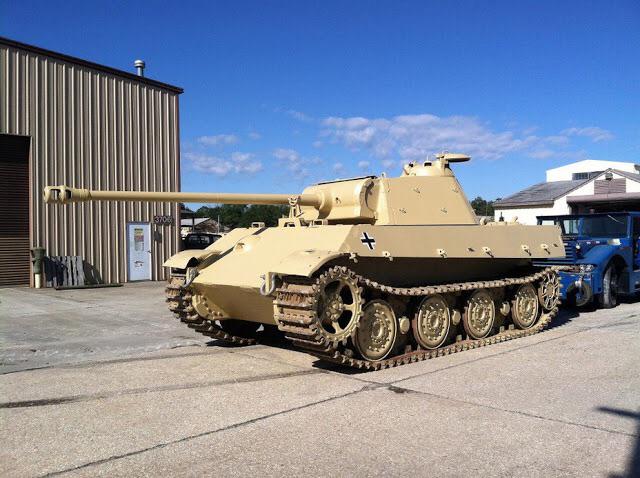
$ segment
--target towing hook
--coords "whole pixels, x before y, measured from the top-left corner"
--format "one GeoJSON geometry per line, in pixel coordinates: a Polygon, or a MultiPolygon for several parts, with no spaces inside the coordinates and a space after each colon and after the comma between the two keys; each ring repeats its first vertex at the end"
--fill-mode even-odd
{"type": "Polygon", "coordinates": [[[271,296],[275,291],[277,287],[277,277],[272,273],[267,273],[269,274],[264,274],[260,276],[262,283],[260,287],[260,294],[263,296],[271,296]]]}
{"type": "Polygon", "coordinates": [[[195,279],[198,275],[199,274],[198,270],[194,267],[188,267],[186,271],[186,280],[183,286],[183,288],[185,288],[189,286],[195,279]]]}

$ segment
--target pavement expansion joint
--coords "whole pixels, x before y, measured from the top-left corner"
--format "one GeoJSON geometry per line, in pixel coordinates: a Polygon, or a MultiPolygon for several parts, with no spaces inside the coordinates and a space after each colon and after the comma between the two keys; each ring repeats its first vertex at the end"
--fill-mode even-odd
{"type": "MultiPolygon", "coordinates": [[[[229,349],[219,348],[215,348],[209,349],[206,345],[193,344],[199,348],[207,347],[205,350],[196,351],[192,353],[172,354],[168,354],[153,356],[139,356],[133,357],[112,359],[88,361],[74,363],[74,362],[52,365],[46,365],[24,369],[5,372],[0,373],[0,376],[3,375],[31,372],[46,369],[67,369],[86,368],[99,367],[99,366],[133,362],[162,360],[203,355],[216,355],[229,352],[229,349]]],[[[171,350],[177,348],[185,348],[192,345],[188,345],[184,347],[167,348],[166,350],[171,350]]],[[[255,347],[264,347],[259,345],[255,347]]]]}
{"type": "Polygon", "coordinates": [[[632,433],[609,429],[592,425],[549,417],[533,413],[488,405],[482,403],[455,398],[448,396],[430,392],[426,392],[409,388],[397,387],[389,386],[390,391],[393,388],[399,390],[395,393],[414,393],[420,395],[441,399],[454,402],[488,409],[505,413],[513,414],[541,420],[589,429],[612,434],[630,437],[640,437],[640,433],[632,433]]]}
{"type": "MultiPolygon", "coordinates": [[[[380,385],[380,382],[363,378],[358,375],[367,376],[371,376],[371,372],[368,372],[357,370],[334,364],[328,363],[318,360],[315,364],[321,365],[312,369],[320,373],[337,376],[342,378],[349,379],[365,384],[380,385]]],[[[245,351],[233,351],[232,353],[263,361],[270,363],[290,366],[305,370],[309,370],[306,367],[281,360],[254,355],[245,351]]],[[[293,351],[307,357],[309,355],[305,353],[294,349],[293,351]]]]}
{"type": "Polygon", "coordinates": [[[312,370],[299,370],[299,371],[233,379],[193,383],[180,384],[122,390],[109,393],[102,393],[70,396],[66,397],[58,397],[54,398],[0,403],[0,409],[13,408],[26,408],[74,403],[95,400],[100,400],[128,395],[135,395],[140,394],[193,389],[244,383],[248,383],[288,378],[306,375],[318,374],[322,371],[312,370]]]}
{"type": "Polygon", "coordinates": [[[57,476],[71,472],[138,455],[170,446],[234,429],[260,422],[273,418],[327,403],[351,396],[366,391],[367,387],[312,402],[240,422],[213,430],[207,431],[158,444],[153,446],[117,455],[113,455],[107,458],[93,461],[65,469],[41,475],[43,477],[57,476]]]}
{"type": "Polygon", "coordinates": [[[619,327],[638,324],[637,323],[638,319],[638,315],[632,315],[624,318],[626,319],[633,318],[636,320],[629,320],[621,322],[610,323],[599,325],[592,327],[589,328],[592,329],[602,329],[619,327]]]}

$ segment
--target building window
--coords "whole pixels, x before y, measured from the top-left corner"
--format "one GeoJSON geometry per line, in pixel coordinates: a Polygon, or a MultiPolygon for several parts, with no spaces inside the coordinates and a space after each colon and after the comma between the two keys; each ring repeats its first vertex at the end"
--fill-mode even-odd
{"type": "Polygon", "coordinates": [[[601,171],[594,171],[592,172],[583,172],[573,173],[572,175],[572,179],[575,180],[585,180],[593,178],[597,176],[603,172],[601,171]]]}

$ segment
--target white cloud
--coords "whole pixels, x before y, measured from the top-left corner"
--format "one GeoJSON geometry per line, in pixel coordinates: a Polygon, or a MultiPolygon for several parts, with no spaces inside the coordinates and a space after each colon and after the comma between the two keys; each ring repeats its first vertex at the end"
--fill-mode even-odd
{"type": "Polygon", "coordinates": [[[279,148],[273,151],[273,156],[281,162],[284,166],[295,178],[302,179],[309,177],[311,174],[311,167],[319,165],[322,162],[320,158],[316,157],[303,157],[298,151],[291,149],[279,148]]]}
{"type": "Polygon", "coordinates": [[[280,107],[277,107],[272,110],[276,113],[282,113],[298,121],[303,122],[309,123],[314,121],[314,118],[310,116],[303,112],[292,109],[288,109],[280,107]]]}
{"type": "Polygon", "coordinates": [[[609,131],[605,129],[595,126],[590,126],[588,127],[578,128],[574,127],[563,130],[561,134],[568,136],[578,136],[590,138],[594,142],[606,141],[613,139],[614,135],[609,131]]]}
{"type": "Polygon", "coordinates": [[[334,172],[339,173],[343,172],[345,168],[343,163],[339,162],[335,162],[332,167],[334,172]]]}
{"type": "MultiPolygon", "coordinates": [[[[341,144],[354,151],[365,151],[382,160],[398,158],[404,161],[421,160],[441,151],[462,152],[477,158],[493,160],[501,158],[510,154],[519,153],[538,158],[546,158],[554,156],[566,156],[571,145],[570,136],[588,136],[594,141],[600,141],[614,137],[611,133],[598,127],[572,128],[562,131],[559,135],[541,136],[534,135],[531,128],[524,132],[506,130],[502,131],[492,129],[485,123],[473,117],[461,116],[440,117],[432,114],[418,114],[397,116],[388,118],[340,117],[330,117],[323,120],[320,136],[341,144]]],[[[389,163],[383,163],[385,167],[391,167],[389,163]]]]}
{"type": "Polygon", "coordinates": [[[292,164],[299,162],[301,159],[300,155],[296,150],[290,149],[279,148],[273,151],[273,156],[280,160],[282,160],[292,164]]]}
{"type": "Polygon", "coordinates": [[[194,170],[205,173],[212,174],[222,177],[235,173],[239,173],[254,174],[262,170],[263,167],[260,161],[255,160],[255,155],[250,153],[234,152],[227,158],[199,153],[188,152],[183,154],[184,158],[191,163],[194,170]]]}
{"type": "Polygon", "coordinates": [[[463,152],[486,159],[497,159],[508,153],[525,149],[539,140],[534,136],[518,136],[509,131],[501,132],[493,132],[476,118],[461,116],[440,117],[428,114],[398,116],[391,118],[368,119],[360,117],[348,118],[330,117],[323,121],[324,130],[323,134],[353,150],[367,150],[379,158],[399,157],[404,160],[412,160],[423,159],[431,154],[445,150],[463,152]]]}
{"type": "Polygon", "coordinates": [[[553,158],[556,160],[566,160],[577,161],[587,159],[589,155],[588,151],[581,149],[564,150],[544,149],[545,148],[531,151],[526,155],[535,159],[546,159],[553,158]]]}
{"type": "Polygon", "coordinates": [[[367,161],[362,160],[364,161],[359,161],[357,165],[360,169],[368,170],[370,167],[370,163],[371,162],[367,161]]]}
{"type": "Polygon", "coordinates": [[[313,142],[312,145],[314,148],[319,149],[323,147],[324,146],[324,142],[319,140],[313,142]]]}
{"type": "Polygon", "coordinates": [[[274,157],[284,163],[284,167],[296,177],[299,178],[304,178],[309,175],[309,171],[303,163],[303,159],[297,151],[291,149],[277,148],[273,153],[274,157]]]}
{"type": "Polygon", "coordinates": [[[313,118],[306,114],[296,110],[290,109],[285,111],[286,114],[295,119],[302,122],[309,122],[313,121],[313,118]]]}
{"type": "Polygon", "coordinates": [[[206,136],[202,136],[197,139],[198,143],[208,146],[228,145],[237,143],[239,140],[238,136],[231,134],[217,134],[219,135],[206,136]]]}
{"type": "Polygon", "coordinates": [[[258,140],[262,138],[262,136],[260,133],[254,132],[250,132],[249,134],[248,132],[248,137],[253,140],[258,140]]]}
{"type": "Polygon", "coordinates": [[[545,141],[550,144],[559,145],[564,145],[569,144],[570,140],[567,136],[561,135],[551,135],[553,136],[549,136],[545,137],[545,141]]]}
{"type": "Polygon", "coordinates": [[[529,153],[529,156],[535,159],[547,159],[554,156],[556,153],[556,151],[548,149],[538,149],[540,150],[536,150],[529,153]]]}

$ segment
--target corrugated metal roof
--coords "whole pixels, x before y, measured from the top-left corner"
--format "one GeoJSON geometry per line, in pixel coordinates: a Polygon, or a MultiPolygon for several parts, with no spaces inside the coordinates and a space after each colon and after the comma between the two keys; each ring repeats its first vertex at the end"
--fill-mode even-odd
{"type": "Polygon", "coordinates": [[[498,201],[493,205],[497,207],[536,206],[552,205],[554,200],[564,195],[591,180],[590,178],[583,180],[557,181],[539,183],[498,201]]]}
{"type": "Polygon", "coordinates": [[[640,182],[640,174],[631,173],[629,172],[616,169],[614,169],[610,170],[622,176],[635,181],[640,182]]]}
{"type": "Polygon", "coordinates": [[[494,207],[506,207],[541,206],[548,205],[552,205],[554,200],[566,194],[588,182],[593,181],[603,176],[607,172],[614,172],[622,176],[635,181],[640,182],[640,174],[632,173],[616,169],[607,169],[598,175],[588,179],[580,180],[556,181],[539,183],[523,190],[510,196],[495,202],[494,207]]]}
{"type": "Polygon", "coordinates": [[[176,86],[158,81],[129,72],[110,67],[75,57],[20,42],[4,37],[0,36],[0,44],[10,47],[21,49],[25,51],[50,57],[94,69],[103,72],[108,73],[146,84],[174,92],[179,94],[183,93],[183,89],[176,86]]]}

